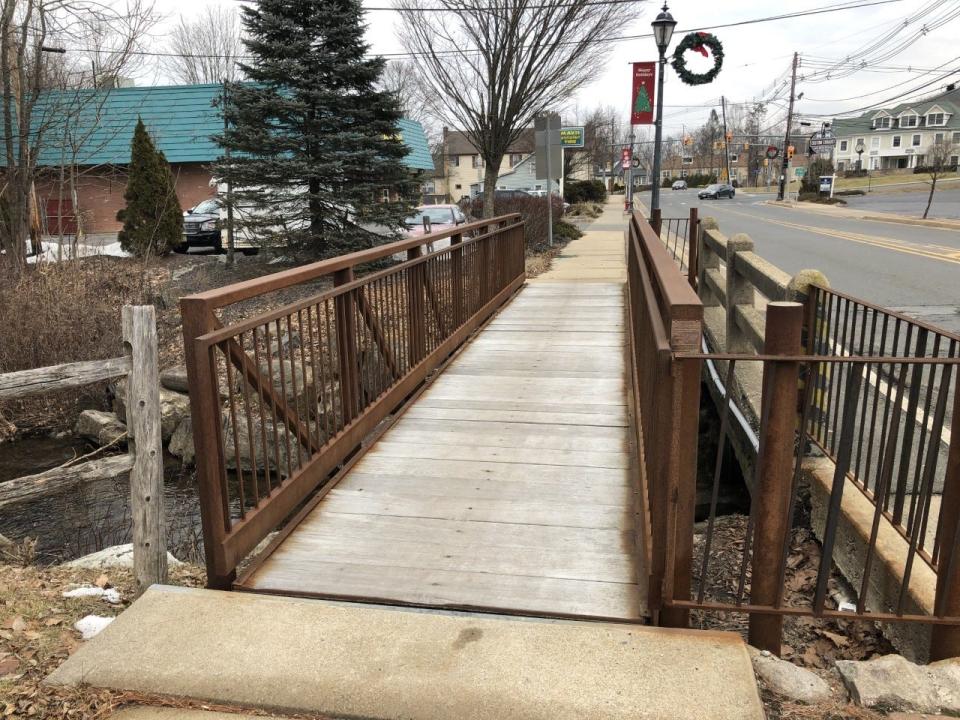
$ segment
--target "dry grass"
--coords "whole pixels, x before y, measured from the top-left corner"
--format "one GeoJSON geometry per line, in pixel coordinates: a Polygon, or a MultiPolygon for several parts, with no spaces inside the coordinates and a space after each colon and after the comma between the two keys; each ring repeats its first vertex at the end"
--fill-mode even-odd
{"type": "MultiPolygon", "coordinates": [[[[42,680],[84,643],[72,624],[88,614],[115,616],[127,607],[133,586],[131,572],[122,569],[96,570],[78,570],[61,567],[43,568],[0,565],[0,716],[44,720],[67,718],[95,719],[108,717],[121,707],[132,705],[151,705],[182,708],[201,708],[226,712],[241,712],[240,708],[213,705],[179,698],[154,696],[86,687],[57,688],[44,685],[42,680]],[[112,606],[97,598],[62,598],[62,591],[78,584],[94,584],[117,588],[125,599],[119,606],[112,606]]],[[[196,587],[203,586],[205,575],[201,568],[187,565],[171,569],[170,584],[196,587]]],[[[267,713],[244,709],[244,713],[259,715],[267,713]]],[[[300,715],[294,717],[315,718],[320,717],[300,715]]]]}

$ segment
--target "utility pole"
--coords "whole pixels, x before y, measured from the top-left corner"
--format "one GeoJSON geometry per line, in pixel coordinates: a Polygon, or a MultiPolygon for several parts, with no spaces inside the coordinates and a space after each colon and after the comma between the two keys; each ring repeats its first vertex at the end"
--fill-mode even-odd
{"type": "MultiPolygon", "coordinates": [[[[227,244],[226,260],[228,265],[233,265],[235,261],[235,246],[233,205],[232,182],[229,171],[226,181],[227,244]]],[[[228,129],[227,110],[227,81],[223,80],[223,112],[224,130],[226,134],[228,129]]],[[[230,162],[230,150],[228,144],[225,149],[225,158],[229,167],[230,162]]]]}
{"type": "Polygon", "coordinates": [[[781,174],[780,179],[777,199],[781,201],[785,199],[785,191],[787,184],[787,176],[789,169],[788,147],[790,146],[790,134],[794,108],[796,79],[798,64],[798,52],[795,52],[793,58],[791,84],[785,138],[782,156],[781,174]]]}
{"type": "Polygon", "coordinates": [[[728,140],[725,106],[725,96],[721,96],[722,108],[722,115],[723,125],[725,165],[726,173],[726,181],[731,184],[730,167],[730,150],[728,140]]]}
{"type": "Polygon", "coordinates": [[[611,119],[611,130],[610,141],[612,157],[610,168],[609,187],[608,191],[611,195],[614,189],[615,179],[615,168],[617,160],[617,145],[615,137],[615,119],[611,119]]]}

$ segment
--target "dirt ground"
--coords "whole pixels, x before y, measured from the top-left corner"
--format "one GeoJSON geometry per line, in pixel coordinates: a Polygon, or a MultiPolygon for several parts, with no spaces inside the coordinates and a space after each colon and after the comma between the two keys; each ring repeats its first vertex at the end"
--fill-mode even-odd
{"type": "MultiPolygon", "coordinates": [[[[763,697],[769,718],[799,719],[818,718],[859,720],[884,716],[848,703],[846,693],[834,664],[836,660],[861,660],[897,652],[874,622],[788,617],[784,619],[782,658],[810,670],[824,678],[833,688],[836,701],[825,705],[811,706],[783,702],[763,688],[763,697]]],[[[717,518],[712,542],[705,599],[732,603],[737,597],[748,518],[743,515],[730,515],[717,518]]],[[[787,564],[785,606],[808,606],[814,594],[821,553],[819,543],[807,527],[795,527],[787,564]]],[[[692,613],[691,626],[737,632],[746,640],[749,620],[745,614],[692,613]]],[[[694,542],[694,593],[697,592],[705,543],[705,522],[698,529],[694,542]]],[[[851,590],[841,576],[834,573],[828,582],[828,607],[837,607],[835,598],[850,595],[851,590]]],[[[751,574],[748,562],[746,573],[744,596],[749,599],[751,574]]]]}

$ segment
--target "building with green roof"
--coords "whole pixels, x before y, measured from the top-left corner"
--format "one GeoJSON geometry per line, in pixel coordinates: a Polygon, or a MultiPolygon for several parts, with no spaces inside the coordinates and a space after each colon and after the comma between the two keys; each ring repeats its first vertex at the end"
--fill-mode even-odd
{"type": "Polygon", "coordinates": [[[956,166],[960,152],[960,90],[951,85],[947,91],[934,96],[898,104],[890,107],[870,110],[857,117],[834,119],[832,129],[837,141],[833,155],[838,171],[862,169],[881,171],[907,170],[925,165],[932,146],[947,143],[952,147],[950,163],[956,166]]]}
{"type": "MultiPolygon", "coordinates": [[[[222,154],[213,137],[224,129],[218,103],[224,88],[219,84],[190,85],[85,89],[45,92],[36,105],[31,132],[38,145],[37,163],[40,170],[37,191],[42,214],[47,218],[47,232],[74,232],[79,221],[86,233],[114,232],[120,227],[115,217],[123,202],[132,136],[138,117],[142,118],[156,144],[171,165],[181,206],[187,209],[217,193],[209,168],[222,154]],[[63,187],[60,169],[65,166],[78,169],[72,187],[63,187]]],[[[417,121],[401,119],[396,132],[409,149],[404,161],[414,172],[433,172],[434,166],[424,129],[417,121]]]]}

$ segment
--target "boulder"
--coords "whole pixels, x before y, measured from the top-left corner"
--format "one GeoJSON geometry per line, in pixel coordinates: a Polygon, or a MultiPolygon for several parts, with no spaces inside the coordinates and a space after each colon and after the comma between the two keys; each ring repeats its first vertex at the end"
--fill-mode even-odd
{"type": "MultiPolygon", "coordinates": [[[[160,387],[161,434],[164,442],[169,441],[176,429],[184,418],[188,416],[190,411],[189,397],[185,394],[171,390],[165,387],[160,387]]],[[[119,380],[114,387],[114,410],[121,421],[126,422],[126,380],[119,380]]]]}
{"type": "MultiPolygon", "coordinates": [[[[238,414],[236,440],[230,414],[225,412],[223,427],[224,455],[227,468],[233,470],[239,468],[244,471],[256,470],[261,471],[268,467],[271,472],[284,476],[288,474],[287,456],[288,438],[283,423],[275,423],[269,419],[261,420],[258,414],[253,416],[251,427],[248,426],[245,418],[238,414]],[[252,426],[252,449],[250,436],[252,426]]],[[[296,454],[297,443],[292,433],[288,436],[290,452],[296,454]]],[[[297,464],[295,458],[291,458],[291,468],[296,468],[297,464]]]]}
{"type": "Polygon", "coordinates": [[[168,446],[168,450],[171,455],[181,459],[184,464],[193,466],[195,457],[195,449],[192,428],[192,419],[188,414],[180,423],[172,435],[168,446]]]}
{"type": "Polygon", "coordinates": [[[188,393],[189,389],[186,366],[175,366],[162,371],[159,375],[160,385],[169,390],[180,393],[188,393]]]}
{"type": "MultiPolygon", "coordinates": [[[[311,367],[306,365],[306,374],[300,362],[291,363],[285,357],[282,370],[276,360],[271,363],[261,363],[260,371],[264,379],[272,377],[274,391],[283,395],[294,410],[304,419],[308,413],[316,412],[318,399],[311,367]]],[[[235,382],[236,398],[239,412],[243,404],[242,380],[238,377],[235,382]]],[[[256,402],[258,394],[254,386],[250,386],[247,391],[251,403],[256,402]]],[[[264,386],[268,383],[264,380],[264,386]]]]}
{"type": "Polygon", "coordinates": [[[812,705],[830,700],[832,696],[831,688],[827,682],[814,673],[775,656],[768,651],[757,651],[751,647],[752,662],[755,674],[771,692],[786,699],[812,705]]]}
{"type": "Polygon", "coordinates": [[[887,712],[900,711],[926,713],[937,713],[940,707],[939,693],[928,669],[914,664],[899,655],[886,655],[866,661],[837,661],[836,666],[853,701],[862,706],[887,712]]]}
{"type": "Polygon", "coordinates": [[[937,694],[941,713],[954,717],[960,716],[960,658],[952,658],[930,664],[926,669],[937,694]]]}
{"type": "Polygon", "coordinates": [[[116,413],[96,410],[85,410],[80,415],[74,428],[77,435],[91,440],[101,446],[109,444],[116,441],[127,433],[127,427],[119,418],[116,413]]]}

